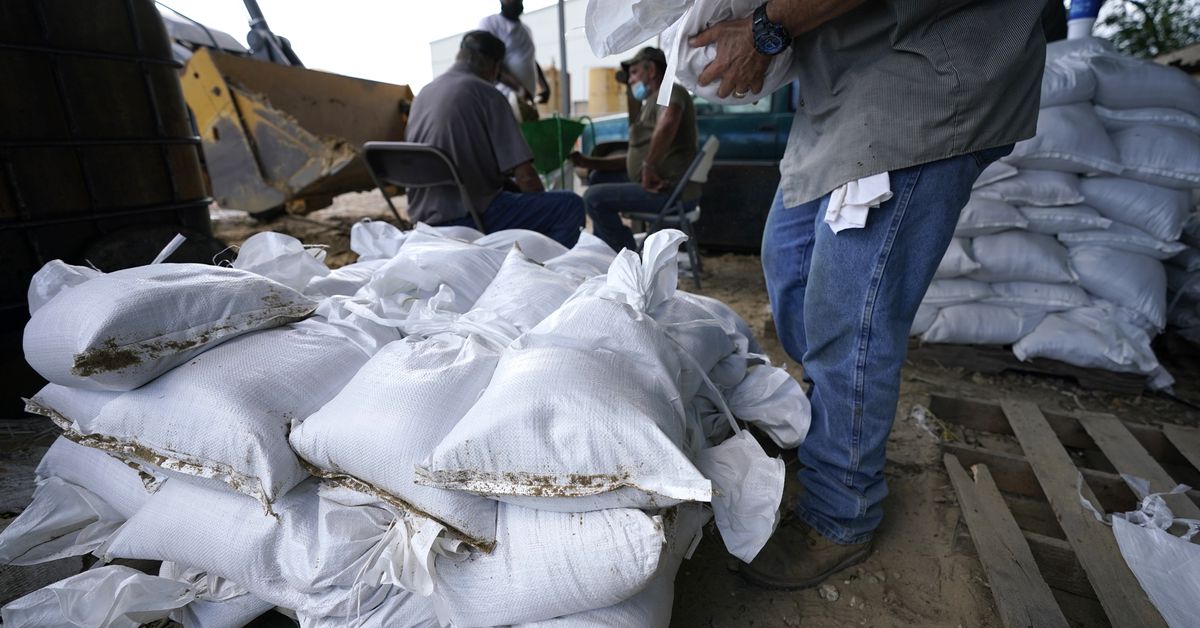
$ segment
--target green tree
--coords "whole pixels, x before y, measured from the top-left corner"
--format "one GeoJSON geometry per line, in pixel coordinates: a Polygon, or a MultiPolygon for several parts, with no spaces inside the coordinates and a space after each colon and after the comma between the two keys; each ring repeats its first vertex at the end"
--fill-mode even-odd
{"type": "Polygon", "coordinates": [[[1100,24],[1103,28],[1101,33],[1109,38],[1120,51],[1134,56],[1152,57],[1178,49],[1200,41],[1200,0],[1110,0],[1103,8],[1100,24]]]}

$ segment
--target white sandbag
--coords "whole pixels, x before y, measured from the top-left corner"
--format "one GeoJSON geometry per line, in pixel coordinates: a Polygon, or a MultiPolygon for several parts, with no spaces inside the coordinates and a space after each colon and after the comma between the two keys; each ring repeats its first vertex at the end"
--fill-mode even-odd
{"type": "Polygon", "coordinates": [[[811,422],[811,408],[809,400],[798,382],[782,368],[764,364],[750,366],[742,382],[726,392],[726,401],[729,409],[737,419],[754,425],[765,433],[781,448],[795,448],[802,443],[808,432],[811,422]]]}
{"type": "Polygon", "coordinates": [[[59,293],[81,284],[103,274],[99,271],[92,268],[67,264],[61,260],[53,260],[43,265],[32,277],[27,292],[27,298],[30,314],[33,314],[59,293]]]}
{"type": "MultiPolygon", "coordinates": [[[[140,389],[124,394],[105,405],[96,418],[78,420],[71,428],[99,442],[93,443],[138,463],[153,465],[190,475],[218,480],[268,505],[307,476],[287,441],[288,426],[293,419],[310,415],[335,396],[370,356],[369,351],[339,330],[343,328],[323,316],[282,328],[248,334],[204,353],[140,389]]],[[[394,330],[379,327],[379,338],[398,337],[394,330]]]]}
{"type": "Polygon", "coordinates": [[[1104,55],[1091,58],[1089,62],[1096,79],[1095,103],[1111,109],[1129,109],[1145,107],[1169,107],[1181,110],[1200,116],[1200,86],[1182,70],[1150,61],[1115,55],[1104,55]]]}
{"type": "MultiPolygon", "coordinates": [[[[700,76],[717,55],[716,45],[711,44],[701,48],[694,48],[686,40],[721,22],[749,17],[761,3],[756,0],[699,0],[676,22],[663,35],[663,47],[669,65],[673,66],[675,80],[691,92],[711,102],[730,104],[742,104],[753,102],[771,94],[797,77],[796,55],[783,54],[770,57],[763,76],[762,88],[758,91],[749,91],[742,98],[731,94],[723,98],[717,95],[721,80],[703,86],[698,83],[700,76]]],[[[660,95],[659,105],[664,104],[660,95]]]]}
{"type": "Polygon", "coordinates": [[[344,628],[349,625],[358,628],[441,628],[430,599],[396,587],[392,587],[386,590],[386,598],[372,609],[358,609],[348,617],[319,617],[298,612],[296,619],[301,628],[344,628]]]}
{"type": "Polygon", "coordinates": [[[501,625],[542,620],[617,604],[642,590],[656,573],[665,542],[662,520],[633,509],[616,509],[582,513],[558,513],[501,504],[497,520],[497,548],[490,554],[474,553],[464,561],[437,560],[435,601],[442,619],[462,628],[501,625]]]}
{"type": "Polygon", "coordinates": [[[82,446],[60,436],[40,462],[36,471],[38,482],[32,501],[21,514],[0,532],[0,564],[32,565],[70,556],[84,555],[102,547],[112,534],[150,498],[137,470],[101,451],[82,446]]]}
{"type": "Polygon", "coordinates": [[[1122,223],[1114,223],[1108,229],[1093,230],[1059,234],[1058,239],[1069,247],[1086,246],[1100,246],[1148,256],[1160,260],[1165,260],[1183,251],[1187,246],[1177,242],[1162,241],[1139,229],[1122,223]]]}
{"type": "MultiPolygon", "coordinates": [[[[685,349],[646,313],[673,296],[677,280],[676,255],[683,233],[665,229],[646,239],[644,261],[627,249],[618,256],[598,296],[581,291],[534,329],[522,336],[504,352],[490,384],[481,397],[417,470],[419,484],[468,491],[523,505],[569,512],[619,507],[664,507],[683,501],[709,501],[712,484],[697,471],[682,449],[700,427],[687,421],[684,405],[701,384],[705,367],[695,368],[701,357],[685,349]]],[[[715,331],[727,340],[727,331],[717,324],[715,331]]],[[[707,358],[718,361],[724,351],[716,351],[707,358]]]]}
{"type": "Polygon", "coordinates": [[[985,168],[973,184],[973,189],[977,189],[984,186],[1017,176],[1019,171],[1011,165],[1000,161],[994,161],[985,168]]]}
{"type": "Polygon", "coordinates": [[[65,291],[38,309],[24,329],[25,360],[47,380],[63,385],[102,390],[132,390],[206,350],[249,331],[277,326],[304,318],[316,308],[317,303],[283,285],[250,272],[196,264],[161,264],[131,268],[98,276],[65,291]]]}
{"type": "Polygon", "coordinates": [[[449,309],[460,314],[469,309],[494,277],[505,257],[506,253],[430,233],[426,228],[408,233],[400,251],[377,270],[371,280],[355,295],[370,302],[378,314],[387,319],[403,320],[419,300],[425,300],[434,296],[443,285],[450,289],[453,299],[449,309]]]}
{"type": "MultiPolygon", "coordinates": [[[[1124,518],[1113,515],[1112,520],[1113,532],[1122,556],[1144,591],[1169,626],[1185,627],[1196,622],[1194,598],[1200,590],[1200,548],[1191,542],[1191,531],[1182,538],[1170,533],[1168,529],[1173,520],[1161,527],[1145,522],[1140,525],[1124,518]]],[[[1188,520],[1180,523],[1194,523],[1188,520]]]]}
{"type": "Polygon", "coordinates": [[[998,282],[990,285],[996,295],[983,300],[986,304],[1045,311],[1058,311],[1091,305],[1091,299],[1083,289],[1076,285],[1029,282],[998,282]]]}
{"type": "Polygon", "coordinates": [[[994,296],[994,292],[987,283],[970,279],[955,278],[957,279],[936,279],[932,281],[922,301],[922,306],[929,306],[935,308],[971,302],[978,301],[994,296]]]}
{"type": "Polygon", "coordinates": [[[1118,151],[1124,168],[1123,176],[1167,187],[1185,189],[1200,187],[1200,135],[1189,131],[1160,126],[1138,126],[1114,133],[1111,138],[1118,151]]]}
{"type": "Polygon", "coordinates": [[[1120,156],[1096,115],[1092,106],[1086,102],[1046,108],[1040,110],[1035,137],[1017,143],[1013,151],[1005,160],[1021,168],[1042,169],[1084,174],[1094,172],[1121,173],[1122,168],[1120,156]]]}
{"type": "Polygon", "coordinates": [[[1068,206],[1050,207],[1026,206],[1019,208],[1022,214],[1029,222],[1027,229],[1032,232],[1048,235],[1109,228],[1114,222],[1103,216],[1095,209],[1086,205],[1066,205],[1068,206]]]}
{"type": "Polygon", "coordinates": [[[1172,241],[1179,238],[1191,207],[1191,199],[1187,191],[1168,188],[1125,178],[1111,177],[1084,178],[1079,186],[1089,204],[1109,219],[1139,228],[1162,240],[1172,241]]]}
{"type": "Polygon", "coordinates": [[[314,468],[313,472],[376,495],[403,509],[436,518],[456,534],[477,545],[490,546],[495,540],[495,502],[478,496],[414,484],[414,467],[441,441],[478,398],[490,380],[498,359],[496,352],[472,339],[446,335],[426,339],[410,338],[390,343],[368,361],[334,398],[310,416],[293,421],[290,442],[295,451],[314,468]]]}
{"type": "Polygon", "coordinates": [[[59,628],[69,626],[83,628],[135,628],[167,618],[172,611],[195,600],[195,594],[187,584],[173,580],[149,575],[124,566],[110,565],[86,571],[50,585],[9,603],[0,612],[4,626],[16,628],[59,628]]]}
{"type": "Polygon", "coordinates": [[[1048,47],[1044,72],[1042,76],[1040,106],[1044,108],[1091,101],[1095,91],[1096,80],[1086,59],[1079,55],[1053,55],[1048,47]]]}
{"type": "Polygon", "coordinates": [[[697,467],[715,484],[712,506],[718,529],[728,551],[734,556],[747,563],[751,562],[774,533],[780,518],[780,504],[783,494],[786,471],[782,458],[770,458],[750,433],[742,430],[726,441],[698,453],[695,460],[697,467]]]}
{"type": "Polygon", "coordinates": [[[378,258],[378,260],[360,261],[332,270],[327,275],[315,278],[309,282],[303,291],[305,295],[318,299],[333,296],[352,296],[366,284],[377,270],[387,261],[378,258]]]}
{"type": "Polygon", "coordinates": [[[918,336],[922,334],[931,326],[935,319],[940,308],[927,304],[923,302],[918,308],[912,325],[909,332],[909,336],[918,336]]]}
{"type": "Polygon", "coordinates": [[[1200,275],[1189,273],[1172,265],[1165,266],[1167,280],[1167,285],[1170,292],[1174,294],[1182,293],[1185,297],[1193,299],[1200,299],[1200,275]]]}
{"type": "Polygon", "coordinates": [[[513,248],[508,254],[496,276],[477,300],[472,308],[477,317],[482,310],[496,315],[519,333],[523,333],[533,328],[564,303],[581,282],[578,278],[557,273],[542,266],[525,255],[523,248],[513,248]]]}
{"type": "Polygon", "coordinates": [[[244,626],[262,614],[272,609],[274,605],[258,598],[239,585],[206,573],[165,560],[160,566],[158,576],[186,584],[196,595],[195,599],[186,605],[171,612],[170,618],[188,628],[231,628],[244,626]]]}
{"type": "Polygon", "coordinates": [[[351,226],[350,249],[359,255],[358,262],[390,259],[396,255],[402,246],[407,234],[389,223],[382,221],[363,220],[351,226]]]}
{"type": "Polygon", "coordinates": [[[1097,305],[1048,315],[1035,331],[1015,344],[1012,351],[1022,362],[1034,358],[1048,358],[1087,368],[1098,368],[1118,372],[1152,373],[1161,368],[1150,346],[1150,337],[1119,310],[1110,304],[1098,303],[1097,305]]]}
{"type": "Polygon", "coordinates": [[[78,421],[94,419],[105,405],[123,393],[112,391],[96,391],[72,388],[55,384],[48,384],[32,397],[26,400],[25,411],[49,418],[61,427],[68,429],[78,421]]]}
{"type": "Polygon", "coordinates": [[[972,242],[973,257],[982,267],[969,275],[972,279],[990,282],[1002,282],[1021,281],[1049,283],[1066,283],[1075,279],[1069,268],[1067,249],[1052,237],[1047,235],[1018,231],[1010,231],[997,234],[977,237],[972,242]]]}
{"type": "Polygon", "coordinates": [[[973,195],[960,214],[954,235],[958,237],[971,237],[996,233],[1011,229],[1023,229],[1028,225],[1027,221],[1015,207],[1003,201],[987,198],[980,195],[973,195]]]}
{"type": "Polygon", "coordinates": [[[590,47],[598,59],[624,52],[657,36],[679,19],[695,0],[588,0],[585,16],[585,32],[590,47]]]}
{"type": "Polygon", "coordinates": [[[968,251],[971,242],[966,238],[955,237],[953,238],[934,275],[936,279],[952,278],[964,276],[979,269],[980,265],[973,259],[968,251]]]}
{"type": "Polygon", "coordinates": [[[726,305],[717,300],[676,290],[673,295],[649,311],[650,316],[663,327],[664,332],[687,354],[681,379],[684,394],[691,395],[693,391],[713,386],[729,388],[738,385],[745,378],[751,357],[752,334],[744,320],[726,305]],[[706,376],[711,382],[702,381],[706,376]]]}
{"type": "Polygon", "coordinates": [[[1111,109],[1098,105],[1094,108],[1104,126],[1110,133],[1138,126],[1149,125],[1165,126],[1200,134],[1200,116],[1181,110],[1168,107],[1152,107],[1129,109],[1111,109]]]}
{"type": "Polygon", "coordinates": [[[248,238],[238,249],[238,255],[232,264],[233,268],[255,273],[276,281],[299,292],[303,292],[308,284],[314,279],[328,275],[331,270],[324,264],[325,250],[319,247],[305,247],[301,241],[289,235],[269,231],[257,233],[248,238]]]}
{"type": "Polygon", "coordinates": [[[1190,274],[1200,272],[1200,250],[1195,247],[1189,246],[1170,259],[1169,263],[1174,266],[1180,268],[1190,274]]]}
{"type": "Polygon", "coordinates": [[[1046,312],[985,304],[973,303],[946,307],[941,309],[932,325],[921,337],[922,342],[961,344],[985,344],[1004,345],[1013,343],[1033,331],[1044,316],[1046,312]]]}
{"type": "Polygon", "coordinates": [[[604,241],[586,231],[581,233],[578,241],[574,247],[566,253],[550,260],[545,263],[546,267],[557,272],[573,276],[583,280],[606,273],[616,254],[604,241]]]}
{"type": "Polygon", "coordinates": [[[1022,169],[1016,176],[975,190],[973,194],[979,197],[1000,200],[1017,205],[1052,206],[1079,204],[1085,200],[1080,191],[1080,178],[1072,173],[1043,170],[1022,169]]]}
{"type": "Polygon", "coordinates": [[[682,504],[664,514],[666,545],[659,562],[658,570],[650,582],[641,592],[626,600],[615,605],[547,620],[518,624],[516,628],[607,628],[629,626],[648,628],[668,628],[674,604],[674,581],[683,560],[690,557],[701,538],[704,524],[712,517],[707,508],[699,504],[682,504]]]}
{"type": "Polygon", "coordinates": [[[422,230],[428,230],[443,237],[456,239],[464,242],[473,243],[484,237],[484,234],[474,228],[460,225],[440,226],[432,226],[422,223],[418,223],[418,228],[422,230]]]}
{"type": "Polygon", "coordinates": [[[171,479],[114,536],[105,550],[106,560],[118,558],[171,561],[191,567],[197,571],[242,585],[253,595],[274,605],[321,617],[351,617],[357,612],[368,612],[386,600],[388,587],[339,587],[327,583],[342,576],[354,559],[338,546],[325,543],[318,531],[319,515],[318,485],[314,479],[301,484],[277,501],[274,515],[265,514],[258,502],[244,495],[171,479]]]}
{"type": "Polygon", "coordinates": [[[1148,256],[1096,246],[1081,246],[1070,249],[1071,267],[1079,278],[1079,284],[1090,293],[1140,314],[1148,325],[1160,330],[1164,325],[1166,316],[1166,276],[1162,263],[1148,256]]]}
{"type": "Polygon", "coordinates": [[[490,233],[475,240],[473,244],[493,249],[507,255],[516,243],[523,254],[540,264],[564,254],[568,251],[566,247],[545,235],[534,231],[522,229],[508,229],[490,233]]]}

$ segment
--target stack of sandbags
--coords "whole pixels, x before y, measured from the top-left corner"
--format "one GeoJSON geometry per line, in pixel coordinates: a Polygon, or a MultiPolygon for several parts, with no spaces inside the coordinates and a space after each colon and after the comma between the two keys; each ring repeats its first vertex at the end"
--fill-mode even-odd
{"type": "Polygon", "coordinates": [[[1150,349],[1150,340],[1167,325],[1167,275],[1162,262],[1186,252],[1179,240],[1192,202],[1192,190],[1200,186],[1200,86],[1176,69],[1119,55],[1101,40],[1084,38],[1049,45],[1037,136],[1017,144],[1012,154],[983,172],[960,219],[955,239],[940,266],[912,331],[927,342],[1012,345],[1018,359],[1045,357],[1083,366],[1148,375],[1156,388],[1171,384],[1150,349]]]}
{"type": "Polygon", "coordinates": [[[1181,241],[1187,248],[1167,261],[1166,267],[1168,286],[1168,324],[1177,329],[1180,335],[1194,343],[1200,344],[1200,189],[1193,197],[1195,208],[1185,223],[1181,241]]]}
{"type": "MultiPolygon", "coordinates": [[[[303,305],[305,312],[216,341],[195,325],[204,342],[174,344],[139,361],[128,382],[106,370],[59,378],[28,400],[28,408],[55,421],[65,432],[41,465],[35,504],[0,536],[0,560],[21,565],[91,552],[100,558],[162,561],[157,576],[106,566],[25,596],[4,609],[5,625],[80,625],[105,616],[133,625],[170,617],[191,626],[238,626],[273,606],[287,611],[304,626],[667,625],[674,574],[712,515],[730,552],[749,561],[765,543],[778,519],[784,471],[735,420],[756,424],[780,446],[796,447],[808,431],[808,402],[797,381],[759,355],[747,324],[723,303],[676,290],[678,231],[649,237],[644,260],[629,250],[616,257],[603,243],[585,234],[570,252],[530,232],[473,233],[361,223],[352,232],[353,273],[322,270],[320,251],[274,233],[247,240],[235,268],[212,271],[272,288],[267,305],[303,305]]],[[[72,311],[65,299],[85,302],[91,285],[114,277],[59,263],[48,265],[29,293],[38,310],[72,311]]],[[[189,308],[167,307],[171,315],[191,323],[213,308],[223,284],[193,290],[189,308]]],[[[94,319],[119,328],[133,314],[114,296],[94,319]]],[[[175,281],[132,282],[168,304],[175,281]]],[[[40,320],[30,345],[35,350],[55,335],[51,324],[40,320]]],[[[76,346],[42,351],[62,362],[76,346]]],[[[74,337],[118,337],[88,329],[74,337]]]]}

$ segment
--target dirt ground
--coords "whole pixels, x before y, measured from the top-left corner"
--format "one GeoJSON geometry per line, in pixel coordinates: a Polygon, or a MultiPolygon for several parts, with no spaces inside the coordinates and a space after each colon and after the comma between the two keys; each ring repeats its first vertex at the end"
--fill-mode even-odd
{"type": "MultiPolygon", "coordinates": [[[[910,362],[904,370],[895,426],[889,441],[887,474],[891,493],[886,502],[886,519],[877,537],[875,552],[866,562],[835,577],[823,591],[778,592],[758,590],[743,583],[731,567],[735,564],[711,526],[692,559],[684,563],[677,578],[673,627],[873,626],[970,627],[1000,626],[985,576],[969,543],[962,540],[957,502],[942,465],[937,437],[910,418],[914,406],[929,406],[929,394],[936,392],[971,399],[989,400],[1018,398],[1037,402],[1047,409],[1108,411],[1130,420],[1197,424],[1200,415],[1196,408],[1161,396],[1108,394],[1087,391],[1061,379],[1017,375],[990,376],[910,362]]],[[[356,256],[349,249],[350,226],[364,218],[397,222],[377,191],[339,196],[331,207],[303,216],[284,215],[262,224],[242,212],[214,209],[215,236],[234,246],[257,231],[272,230],[290,234],[307,243],[327,246],[327,262],[334,267],[352,262],[356,256]]],[[[798,376],[800,368],[783,353],[773,330],[758,256],[725,254],[705,256],[704,293],[728,303],[750,323],[767,353],[798,376]]],[[[1177,378],[1195,381],[1194,374],[1175,373],[1177,378]]],[[[681,288],[692,290],[692,283],[681,279],[681,288]]]]}

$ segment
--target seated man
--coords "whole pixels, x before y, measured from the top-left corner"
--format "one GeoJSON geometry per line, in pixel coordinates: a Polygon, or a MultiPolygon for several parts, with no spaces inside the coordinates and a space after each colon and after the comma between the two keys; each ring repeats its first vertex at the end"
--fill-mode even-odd
{"type": "MultiPolygon", "coordinates": [[[[625,170],[629,182],[615,183],[600,183],[590,186],[584,196],[587,212],[593,222],[593,232],[615,250],[625,248],[637,250],[631,230],[622,222],[619,211],[652,212],[659,211],[697,154],[697,130],[695,110],[690,95],[678,84],[671,85],[670,106],[660,107],[655,104],[666,66],[665,54],[659,48],[645,47],[627,62],[623,62],[631,95],[644,104],[639,111],[630,116],[629,147],[627,155],[602,158],[587,157],[573,152],[571,159],[574,165],[600,172],[625,170]]],[[[699,198],[701,185],[688,182],[683,197],[684,201],[699,198]]]]}
{"type": "MultiPolygon", "coordinates": [[[[407,133],[408,141],[430,144],[446,153],[452,159],[487,232],[516,228],[540,232],[569,247],[575,244],[585,221],[583,203],[578,195],[567,191],[545,191],[532,165],[533,153],[525,141],[505,99],[494,87],[505,52],[505,45],[489,32],[473,31],[464,35],[455,65],[421,90],[411,107],[407,133]],[[506,185],[511,184],[509,172],[519,192],[505,191],[506,185]]],[[[408,190],[408,214],[411,220],[439,226],[457,225],[475,227],[457,189],[447,186],[408,190]]]]}

